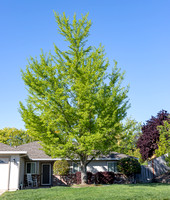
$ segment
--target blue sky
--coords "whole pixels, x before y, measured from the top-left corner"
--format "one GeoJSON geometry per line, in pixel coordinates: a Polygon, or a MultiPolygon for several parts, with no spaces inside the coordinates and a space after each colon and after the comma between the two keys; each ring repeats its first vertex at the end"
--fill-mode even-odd
{"type": "Polygon", "coordinates": [[[0,0],[0,90],[1,94],[0,103],[0,128],[9,127],[24,128],[24,124],[18,111],[19,107],[19,101],[24,101],[27,96],[27,92],[23,83],[20,70],[25,68],[27,64],[27,59],[31,56],[39,56],[42,48],[44,52],[54,51],[53,43],[63,50],[67,46],[57,31],[57,27],[54,16],[53,10],[61,14],[64,12],[71,17],[76,13],[78,18],[83,14],[89,13],[89,19],[91,19],[93,24],[90,33],[88,45],[93,45],[97,47],[101,42],[105,47],[106,55],[109,59],[111,64],[110,69],[113,65],[113,60],[118,61],[118,67],[126,71],[124,84],[130,84],[129,96],[131,107],[128,111],[128,116],[131,116],[138,121],[143,122],[150,119],[151,115],[155,116],[160,110],[164,109],[170,112],[170,22],[170,0],[137,0],[88,0],[84,1],[76,0],[14,0],[0,0]]]}

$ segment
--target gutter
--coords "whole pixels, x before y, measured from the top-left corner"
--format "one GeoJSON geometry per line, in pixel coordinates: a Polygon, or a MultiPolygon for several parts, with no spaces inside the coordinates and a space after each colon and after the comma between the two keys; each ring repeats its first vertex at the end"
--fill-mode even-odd
{"type": "Polygon", "coordinates": [[[0,151],[0,154],[5,154],[3,155],[9,154],[13,154],[11,155],[18,154],[27,154],[27,151],[0,151]]]}
{"type": "MultiPolygon", "coordinates": [[[[49,158],[46,159],[42,158],[33,158],[35,159],[30,158],[30,160],[35,161],[53,161],[62,160],[61,158],[55,158],[57,159],[53,158],[55,159],[49,158]]],[[[92,161],[108,160],[119,160],[122,158],[97,158],[92,161]]],[[[64,160],[71,161],[71,160],[67,158],[65,159],[64,160]]],[[[76,159],[74,160],[78,160],[80,159],[76,159]]]]}

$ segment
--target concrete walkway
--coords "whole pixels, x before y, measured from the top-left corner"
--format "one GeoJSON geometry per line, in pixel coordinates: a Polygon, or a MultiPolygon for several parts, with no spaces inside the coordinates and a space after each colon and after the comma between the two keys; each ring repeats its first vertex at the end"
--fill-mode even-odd
{"type": "Polygon", "coordinates": [[[0,195],[1,195],[5,192],[7,191],[3,190],[0,190],[0,195]]]}

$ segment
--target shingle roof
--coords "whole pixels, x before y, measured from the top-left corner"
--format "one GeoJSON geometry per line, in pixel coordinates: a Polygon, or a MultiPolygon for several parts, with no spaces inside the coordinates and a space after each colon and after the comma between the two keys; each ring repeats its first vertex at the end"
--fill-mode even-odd
{"type": "Polygon", "coordinates": [[[105,158],[108,159],[106,158],[113,159],[120,159],[130,157],[129,155],[124,154],[115,152],[111,152],[109,155],[100,157],[101,158],[105,158]]]}
{"type": "Polygon", "coordinates": [[[0,151],[17,151],[17,149],[6,144],[0,143],[0,151]]]}
{"type": "MultiPolygon", "coordinates": [[[[59,158],[53,159],[49,156],[42,150],[42,145],[41,147],[40,142],[36,141],[34,142],[33,142],[21,145],[15,148],[5,144],[1,143],[0,144],[0,151],[26,151],[29,158],[31,159],[42,160],[40,159],[46,160],[44,159],[51,160],[59,160],[59,158]]],[[[95,159],[93,160],[118,160],[122,158],[129,157],[131,157],[130,156],[123,154],[115,152],[111,152],[110,154],[106,156],[102,155],[95,159]]],[[[67,160],[69,160],[68,158],[67,160]]]]}
{"type": "Polygon", "coordinates": [[[33,142],[21,145],[16,148],[18,150],[23,151],[27,151],[27,154],[30,159],[38,159],[36,160],[41,159],[39,160],[44,159],[52,159],[51,157],[46,154],[45,153],[42,149],[42,147],[39,142],[35,141],[36,142],[33,142]]]}

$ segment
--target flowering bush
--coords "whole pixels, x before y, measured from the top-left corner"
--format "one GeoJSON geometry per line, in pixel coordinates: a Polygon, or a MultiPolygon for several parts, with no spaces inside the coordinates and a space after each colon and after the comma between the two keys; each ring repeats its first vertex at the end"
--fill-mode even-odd
{"type": "Polygon", "coordinates": [[[130,176],[134,174],[139,174],[141,171],[141,167],[139,162],[137,162],[139,161],[133,158],[124,158],[120,160],[118,164],[118,170],[127,176],[130,176]]]}

